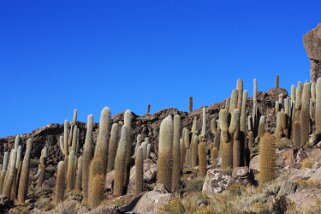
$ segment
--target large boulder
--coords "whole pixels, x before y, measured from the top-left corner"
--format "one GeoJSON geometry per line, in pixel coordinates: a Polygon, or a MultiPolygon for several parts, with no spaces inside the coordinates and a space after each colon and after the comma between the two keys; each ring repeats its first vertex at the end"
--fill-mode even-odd
{"type": "Polygon", "coordinates": [[[305,49],[310,60],[310,77],[312,82],[316,82],[317,79],[321,77],[321,24],[318,24],[317,27],[305,34],[303,40],[305,49]]]}
{"type": "Polygon", "coordinates": [[[286,197],[287,201],[290,205],[294,206],[296,210],[294,210],[290,213],[294,212],[297,213],[320,213],[321,190],[321,189],[317,189],[315,188],[313,189],[305,189],[301,191],[291,194],[286,197]]]}
{"type": "Polygon", "coordinates": [[[208,170],[204,183],[203,187],[202,192],[208,195],[212,195],[223,192],[225,190],[236,181],[232,176],[232,170],[231,170],[211,169],[209,170],[208,170]]]}
{"type": "Polygon", "coordinates": [[[158,213],[160,208],[171,200],[172,196],[172,194],[168,192],[165,188],[163,184],[157,184],[153,191],[148,192],[143,195],[140,199],[136,205],[133,210],[134,213],[141,214],[151,214],[158,213]]]}

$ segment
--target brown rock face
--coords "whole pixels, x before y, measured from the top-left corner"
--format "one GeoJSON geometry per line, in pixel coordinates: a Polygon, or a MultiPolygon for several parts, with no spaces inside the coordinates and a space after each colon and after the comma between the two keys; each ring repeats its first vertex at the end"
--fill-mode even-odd
{"type": "Polygon", "coordinates": [[[321,77],[321,24],[318,24],[318,26],[309,32],[304,35],[304,40],[303,38],[305,48],[308,56],[310,60],[310,78],[312,82],[316,82],[317,79],[321,77]]]}

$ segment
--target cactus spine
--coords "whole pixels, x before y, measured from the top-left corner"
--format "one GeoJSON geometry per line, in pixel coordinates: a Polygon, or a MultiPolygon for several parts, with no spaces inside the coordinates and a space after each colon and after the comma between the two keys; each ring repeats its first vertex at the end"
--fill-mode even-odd
{"type": "Polygon", "coordinates": [[[27,146],[25,154],[22,165],[18,191],[18,203],[20,204],[24,203],[27,195],[28,189],[29,176],[30,162],[30,155],[32,147],[32,141],[33,140],[29,139],[27,141],[27,146]]]}
{"type": "Polygon", "coordinates": [[[119,143],[117,152],[115,160],[115,175],[114,190],[114,194],[115,196],[119,196],[123,195],[124,188],[123,190],[123,188],[125,184],[125,180],[126,160],[126,156],[127,154],[126,149],[129,147],[126,145],[131,143],[128,140],[128,136],[130,132],[128,125],[124,125],[121,130],[121,137],[119,143]]]}
{"type": "Polygon", "coordinates": [[[310,83],[306,82],[304,85],[302,95],[302,100],[301,98],[302,103],[301,110],[300,118],[301,126],[301,145],[303,146],[308,142],[309,138],[310,119],[309,108],[310,99],[311,95],[310,83]]]}
{"type": "Polygon", "coordinates": [[[175,115],[174,118],[173,140],[173,162],[172,181],[172,191],[176,191],[179,189],[180,173],[180,130],[181,118],[179,115],[175,115]]]}
{"type": "Polygon", "coordinates": [[[112,126],[111,130],[111,134],[109,143],[108,154],[108,158],[107,173],[113,170],[114,170],[114,166],[115,158],[117,152],[118,142],[118,134],[119,130],[117,122],[116,124],[115,122],[112,126]]]}
{"type": "Polygon", "coordinates": [[[54,201],[55,205],[56,205],[64,200],[64,194],[65,176],[65,166],[64,161],[60,161],[58,164],[57,175],[56,179],[55,192],[54,201]]]}
{"type": "Polygon", "coordinates": [[[157,183],[161,183],[164,184],[165,188],[170,191],[171,189],[172,166],[172,162],[173,136],[173,121],[171,116],[169,115],[162,121],[160,126],[159,143],[159,157],[157,163],[158,168],[157,179],[157,183]]]}
{"type": "Polygon", "coordinates": [[[92,137],[93,131],[93,126],[94,124],[93,117],[92,115],[88,115],[87,120],[87,128],[85,140],[83,155],[82,162],[83,160],[82,167],[83,167],[82,174],[82,186],[84,202],[88,202],[88,197],[89,183],[89,179],[90,163],[93,157],[92,137]]]}
{"type": "Polygon", "coordinates": [[[275,149],[275,140],[273,136],[269,134],[265,134],[261,139],[259,147],[259,152],[260,156],[259,163],[259,183],[260,185],[270,181],[275,178],[275,168],[274,170],[275,164],[275,156],[276,158],[275,149]]]}
{"type": "Polygon", "coordinates": [[[139,147],[137,151],[135,162],[135,170],[136,168],[135,177],[135,193],[138,194],[143,191],[143,186],[144,168],[143,151],[142,147],[139,147]]]}

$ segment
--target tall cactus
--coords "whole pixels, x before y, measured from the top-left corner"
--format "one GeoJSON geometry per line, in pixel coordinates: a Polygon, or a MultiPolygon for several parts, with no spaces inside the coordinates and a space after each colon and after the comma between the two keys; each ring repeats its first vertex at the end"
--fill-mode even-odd
{"type": "Polygon", "coordinates": [[[257,109],[258,108],[257,103],[257,96],[258,88],[258,84],[256,79],[254,79],[253,82],[253,103],[252,114],[252,118],[253,126],[256,127],[257,109]]]}
{"type": "Polygon", "coordinates": [[[241,110],[243,98],[242,99],[243,91],[243,82],[240,78],[239,80],[238,78],[236,88],[238,92],[238,98],[237,107],[240,111],[241,110]]]}
{"type": "Polygon", "coordinates": [[[202,140],[198,145],[198,151],[199,167],[199,175],[200,177],[204,177],[206,176],[207,168],[207,151],[206,144],[204,140],[204,138],[202,138],[202,140]]]}
{"type": "Polygon", "coordinates": [[[191,167],[193,168],[197,166],[198,164],[198,142],[199,138],[195,133],[192,137],[191,150],[190,149],[191,155],[190,153],[191,157],[191,167]]]}
{"type": "Polygon", "coordinates": [[[91,208],[96,208],[103,200],[104,192],[103,192],[105,184],[105,178],[106,176],[104,170],[104,163],[102,159],[98,157],[94,157],[90,165],[89,185],[89,194],[88,201],[91,208]]]}
{"type": "Polygon", "coordinates": [[[118,146],[118,148],[115,160],[115,176],[114,189],[114,193],[112,193],[116,196],[120,196],[123,195],[124,191],[125,180],[126,160],[127,151],[126,150],[128,147],[129,142],[128,141],[128,136],[130,133],[129,127],[127,125],[123,125],[121,131],[121,137],[118,146]]]}
{"type": "Polygon", "coordinates": [[[108,107],[104,107],[101,113],[98,136],[95,150],[94,154],[94,158],[98,158],[102,160],[104,172],[103,174],[106,174],[107,168],[107,156],[108,150],[109,136],[111,121],[111,113],[109,108],[108,107]]]}
{"type": "Polygon", "coordinates": [[[300,148],[301,146],[301,125],[300,121],[296,121],[294,124],[293,135],[293,140],[294,148],[300,148]]]}
{"type": "Polygon", "coordinates": [[[55,191],[54,200],[55,206],[64,200],[64,189],[65,181],[65,166],[64,161],[60,161],[58,164],[57,175],[56,180],[55,191]]]}
{"type": "Polygon", "coordinates": [[[136,168],[135,177],[135,193],[138,194],[143,191],[143,187],[144,171],[144,167],[143,152],[142,147],[139,147],[137,151],[135,162],[135,170],[136,168]]]}
{"type": "Polygon", "coordinates": [[[82,162],[83,164],[82,156],[79,156],[77,166],[76,178],[75,185],[75,189],[80,192],[81,192],[82,188],[82,169],[83,171],[82,162]]]}
{"type": "Polygon", "coordinates": [[[259,147],[259,152],[260,156],[259,161],[259,183],[260,185],[270,181],[275,178],[275,168],[274,170],[275,164],[276,155],[275,152],[275,140],[273,136],[269,134],[265,134],[261,139],[259,147]]]}
{"type": "Polygon", "coordinates": [[[222,109],[219,114],[219,120],[221,131],[221,135],[220,140],[221,140],[220,144],[220,148],[222,160],[222,168],[225,169],[229,169],[232,167],[233,159],[232,160],[233,152],[233,145],[230,138],[229,130],[229,113],[226,109],[222,109]]]}
{"type": "Polygon", "coordinates": [[[189,112],[192,112],[193,110],[193,98],[191,95],[189,98],[189,112]]]}
{"type": "Polygon", "coordinates": [[[237,108],[238,96],[238,89],[237,91],[236,89],[232,91],[230,102],[229,111],[231,113],[237,108]]]}
{"type": "MultiPolygon", "coordinates": [[[[132,120],[133,116],[131,111],[130,110],[126,110],[124,114],[124,125],[125,125],[129,128],[129,132],[127,136],[127,140],[125,141],[129,142],[126,144],[126,158],[125,175],[125,180],[123,185],[126,186],[128,185],[129,181],[131,164],[130,162],[131,158],[131,154],[132,148],[131,149],[132,143],[131,133],[132,127],[132,120]]],[[[147,148],[146,146],[146,150],[147,152],[147,148]]]]}
{"type": "Polygon", "coordinates": [[[180,132],[181,118],[178,114],[174,116],[174,120],[173,139],[173,160],[172,179],[172,191],[176,191],[179,189],[180,173],[180,132]]]}
{"type": "Polygon", "coordinates": [[[172,116],[169,115],[162,121],[160,126],[159,143],[159,157],[157,163],[158,168],[157,179],[157,183],[160,183],[164,184],[165,188],[170,191],[171,189],[172,166],[173,165],[172,161],[173,159],[172,155],[173,143],[173,123],[172,116]]]}
{"type": "Polygon", "coordinates": [[[265,116],[261,116],[259,121],[258,132],[258,137],[261,138],[264,136],[265,132],[265,116]]]}
{"type": "Polygon", "coordinates": [[[93,132],[94,120],[92,115],[88,115],[87,120],[87,129],[86,134],[82,161],[83,161],[82,166],[83,167],[82,174],[82,186],[84,202],[88,202],[89,181],[89,177],[90,163],[93,157],[93,150],[92,143],[93,139],[92,138],[93,132]]]}
{"type": "Polygon", "coordinates": [[[311,95],[310,83],[306,82],[304,85],[302,95],[302,102],[300,118],[301,126],[301,145],[303,146],[308,142],[309,138],[310,119],[309,108],[310,99],[311,95]]]}
{"type": "Polygon", "coordinates": [[[48,156],[47,147],[45,146],[42,150],[41,152],[40,161],[38,168],[38,176],[36,176],[38,180],[37,181],[37,188],[41,188],[45,179],[46,165],[47,158],[48,156]]]}
{"type": "Polygon", "coordinates": [[[229,131],[231,135],[233,138],[233,168],[236,168],[241,166],[242,164],[242,160],[243,148],[241,144],[240,137],[240,111],[239,109],[235,109],[232,115],[231,122],[229,127],[229,131]]]}
{"type": "Polygon", "coordinates": [[[8,167],[3,188],[3,194],[8,198],[10,198],[10,195],[12,187],[14,181],[14,177],[16,172],[16,163],[17,151],[16,149],[12,149],[10,153],[10,158],[8,167]]]}
{"type": "Polygon", "coordinates": [[[115,158],[117,152],[118,142],[118,138],[119,128],[117,123],[112,124],[111,133],[109,144],[108,153],[108,158],[107,173],[113,170],[114,170],[114,166],[115,158]]]}
{"type": "Polygon", "coordinates": [[[74,151],[71,151],[68,158],[69,158],[68,163],[68,167],[67,171],[66,178],[67,191],[70,191],[74,189],[75,188],[76,170],[75,165],[76,167],[76,157],[74,153],[74,151]]]}
{"type": "Polygon", "coordinates": [[[180,171],[182,171],[184,167],[185,162],[186,150],[184,143],[184,142],[183,138],[180,138],[180,171]]]}
{"type": "Polygon", "coordinates": [[[321,79],[320,77],[317,81],[316,88],[316,98],[315,115],[316,131],[316,133],[321,133],[321,79]]]}
{"type": "Polygon", "coordinates": [[[246,107],[248,96],[248,91],[246,90],[243,91],[242,100],[241,110],[240,121],[240,131],[245,133],[246,129],[246,121],[247,117],[246,112],[246,107]]]}
{"type": "Polygon", "coordinates": [[[206,110],[204,107],[202,110],[202,125],[201,136],[205,137],[206,133],[206,110]]]}
{"type": "Polygon", "coordinates": [[[27,142],[27,146],[24,158],[23,160],[21,174],[19,183],[18,194],[18,203],[21,204],[25,202],[28,191],[28,189],[29,183],[28,185],[29,179],[30,161],[30,155],[32,147],[32,139],[28,139],[27,142]]]}

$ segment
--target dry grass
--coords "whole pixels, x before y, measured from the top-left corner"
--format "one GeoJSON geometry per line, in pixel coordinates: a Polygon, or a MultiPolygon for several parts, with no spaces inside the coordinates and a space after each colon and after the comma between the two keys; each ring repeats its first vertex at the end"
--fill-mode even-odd
{"type": "Polygon", "coordinates": [[[309,158],[304,159],[301,163],[301,168],[307,168],[311,169],[313,166],[313,161],[309,158]]]}
{"type": "Polygon", "coordinates": [[[275,211],[277,213],[285,213],[285,204],[283,198],[275,199],[283,180],[287,179],[288,175],[284,175],[276,179],[261,186],[257,187],[248,185],[246,186],[239,184],[235,184],[231,186],[225,191],[222,193],[209,197],[200,193],[188,193],[183,197],[176,196],[167,204],[162,208],[160,213],[222,213],[226,214],[233,213],[271,213],[275,211]]]}

